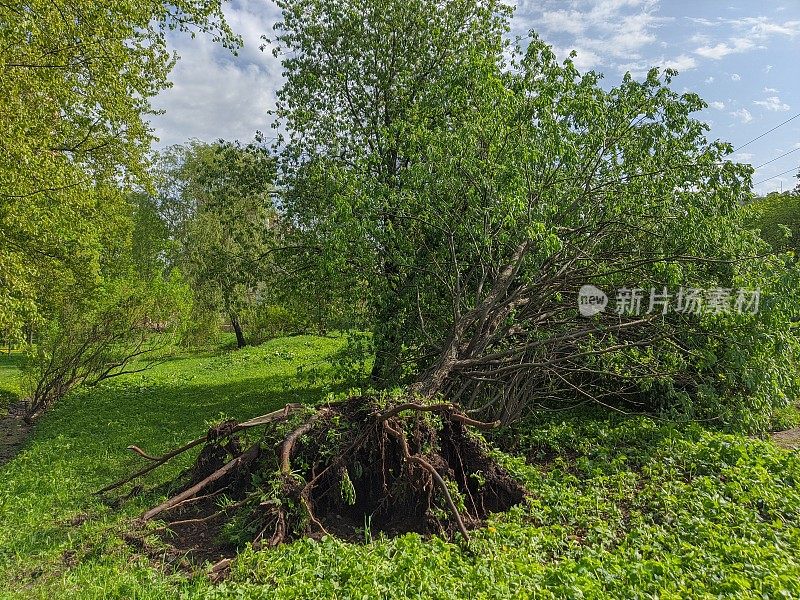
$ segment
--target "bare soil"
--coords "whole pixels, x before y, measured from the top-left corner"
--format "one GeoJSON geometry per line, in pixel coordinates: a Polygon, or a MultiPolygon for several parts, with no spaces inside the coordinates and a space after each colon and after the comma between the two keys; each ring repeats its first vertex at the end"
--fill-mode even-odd
{"type": "Polygon", "coordinates": [[[800,449],[800,427],[780,432],[775,432],[770,435],[771,438],[774,443],[779,446],[787,449],[794,450],[800,449]]]}
{"type": "Polygon", "coordinates": [[[23,418],[26,410],[26,406],[24,402],[16,402],[9,405],[7,414],[0,418],[0,466],[12,459],[18,452],[30,433],[32,426],[26,424],[23,418]]]}

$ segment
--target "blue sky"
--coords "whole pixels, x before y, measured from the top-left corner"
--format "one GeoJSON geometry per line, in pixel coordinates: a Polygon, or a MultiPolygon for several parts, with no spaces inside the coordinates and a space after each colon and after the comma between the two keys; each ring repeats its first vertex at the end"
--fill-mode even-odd
{"type": "MultiPolygon", "coordinates": [[[[800,0],[756,3],[744,0],[517,0],[512,33],[522,35],[533,29],[564,58],[574,48],[578,53],[576,64],[579,69],[604,72],[606,85],[616,85],[627,70],[640,77],[650,66],[675,67],[681,75],[672,82],[676,90],[697,92],[710,106],[699,116],[711,126],[710,137],[728,140],[737,148],[736,159],[759,167],[753,179],[759,193],[794,187],[800,162],[800,116],[751,143],[747,142],[800,113],[800,0]]],[[[270,34],[279,13],[272,0],[234,0],[225,7],[232,28],[243,37],[245,46],[236,57],[204,38],[173,37],[172,44],[180,59],[172,75],[174,86],[156,98],[155,106],[166,111],[151,120],[162,147],[194,138],[209,141],[220,138],[250,140],[256,130],[267,131],[270,121],[267,111],[274,107],[275,91],[281,86],[281,66],[269,51],[260,52],[261,34],[270,34]]]]}

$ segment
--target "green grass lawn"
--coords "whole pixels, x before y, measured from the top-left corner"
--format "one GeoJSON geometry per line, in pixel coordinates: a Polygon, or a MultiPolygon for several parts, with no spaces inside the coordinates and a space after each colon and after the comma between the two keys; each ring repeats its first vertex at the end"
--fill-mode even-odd
{"type": "Polygon", "coordinates": [[[8,404],[18,399],[20,392],[20,374],[19,370],[22,363],[23,355],[17,351],[10,354],[5,352],[0,352],[0,416],[5,415],[8,404]]]}
{"type": "MultiPolygon", "coordinates": [[[[295,337],[275,340],[257,348],[178,357],[147,372],[111,380],[95,388],[75,391],[44,417],[19,455],[0,469],[0,597],[17,598],[539,598],[800,598],[800,459],[768,442],[712,432],[697,426],[587,413],[546,417],[500,434],[499,441],[513,452],[497,455],[531,490],[530,503],[493,518],[487,528],[474,533],[469,551],[437,538],[423,541],[417,534],[353,545],[333,539],[299,541],[266,551],[243,550],[226,582],[214,586],[201,576],[190,579],[169,567],[154,563],[122,540],[131,519],[160,499],[164,491],[150,491],[113,509],[91,493],[141,464],[125,447],[133,442],[156,454],[205,432],[208,421],[227,416],[240,420],[273,410],[291,401],[312,402],[322,399],[328,390],[297,374],[319,366],[342,344],[335,338],[295,337]]],[[[15,391],[14,355],[0,357],[0,389],[15,391]]],[[[193,458],[157,470],[146,482],[149,490],[174,475],[193,458]]]]}

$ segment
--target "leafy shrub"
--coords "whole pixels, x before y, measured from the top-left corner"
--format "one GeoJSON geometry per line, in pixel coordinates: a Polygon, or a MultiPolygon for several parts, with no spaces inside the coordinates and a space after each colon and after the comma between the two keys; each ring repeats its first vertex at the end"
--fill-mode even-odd
{"type": "Polygon", "coordinates": [[[246,311],[243,317],[244,325],[247,335],[248,343],[257,345],[274,338],[305,331],[304,321],[283,306],[267,304],[260,304],[246,311]]]}
{"type": "Polygon", "coordinates": [[[182,330],[189,296],[187,288],[177,278],[166,281],[158,278],[151,282],[116,280],[104,283],[81,296],[64,296],[56,307],[53,316],[40,328],[36,346],[32,348],[25,369],[26,390],[29,394],[29,406],[26,419],[32,421],[74,387],[83,384],[94,385],[105,379],[146,368],[175,342],[175,334],[182,330]]]}

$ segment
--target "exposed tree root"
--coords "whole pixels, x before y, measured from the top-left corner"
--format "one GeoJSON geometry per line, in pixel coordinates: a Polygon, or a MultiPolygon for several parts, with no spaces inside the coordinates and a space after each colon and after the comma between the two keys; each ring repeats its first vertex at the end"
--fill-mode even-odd
{"type": "MultiPolygon", "coordinates": [[[[151,456],[137,446],[133,445],[126,447],[154,463],[134,473],[103,488],[97,492],[99,494],[114,490],[132,481],[145,475],[179,455],[203,443],[208,443],[222,437],[219,427],[212,429],[205,435],[189,442],[159,457],[151,456]]],[[[284,408],[231,427],[224,433],[228,436],[243,430],[256,427],[288,418],[290,414],[303,407],[298,404],[288,404],[284,408]]]]}
{"type": "Polygon", "coordinates": [[[461,517],[459,511],[454,502],[445,482],[433,466],[424,459],[418,456],[412,455],[409,449],[407,440],[404,434],[394,429],[384,420],[383,425],[386,430],[398,440],[405,460],[417,464],[430,474],[432,478],[439,487],[450,511],[459,529],[465,540],[469,541],[469,535],[461,517]]]}
{"type": "Polygon", "coordinates": [[[353,541],[363,541],[375,534],[395,535],[408,532],[454,536],[467,543],[470,529],[480,526],[490,513],[504,511],[524,500],[525,489],[491,458],[479,436],[469,432],[469,428],[486,429],[498,426],[469,418],[452,405],[409,402],[382,408],[374,399],[361,397],[311,410],[293,405],[241,424],[227,422],[211,429],[207,434],[157,458],[136,446],[130,448],[150,464],[100,491],[105,492],[121,487],[196,446],[204,444],[192,468],[182,474],[181,491],[141,515],[143,521],[162,519],[175,547],[215,561],[232,553],[208,550],[215,543],[234,549],[245,542],[272,546],[303,536],[333,535],[353,541]],[[253,428],[265,426],[257,437],[253,428]]]}
{"type": "Polygon", "coordinates": [[[173,497],[146,512],[141,519],[146,521],[152,519],[163,512],[170,509],[195,496],[213,483],[220,480],[233,470],[254,461],[258,456],[260,452],[260,444],[254,444],[245,453],[238,456],[210,475],[199,482],[173,497]]]}

